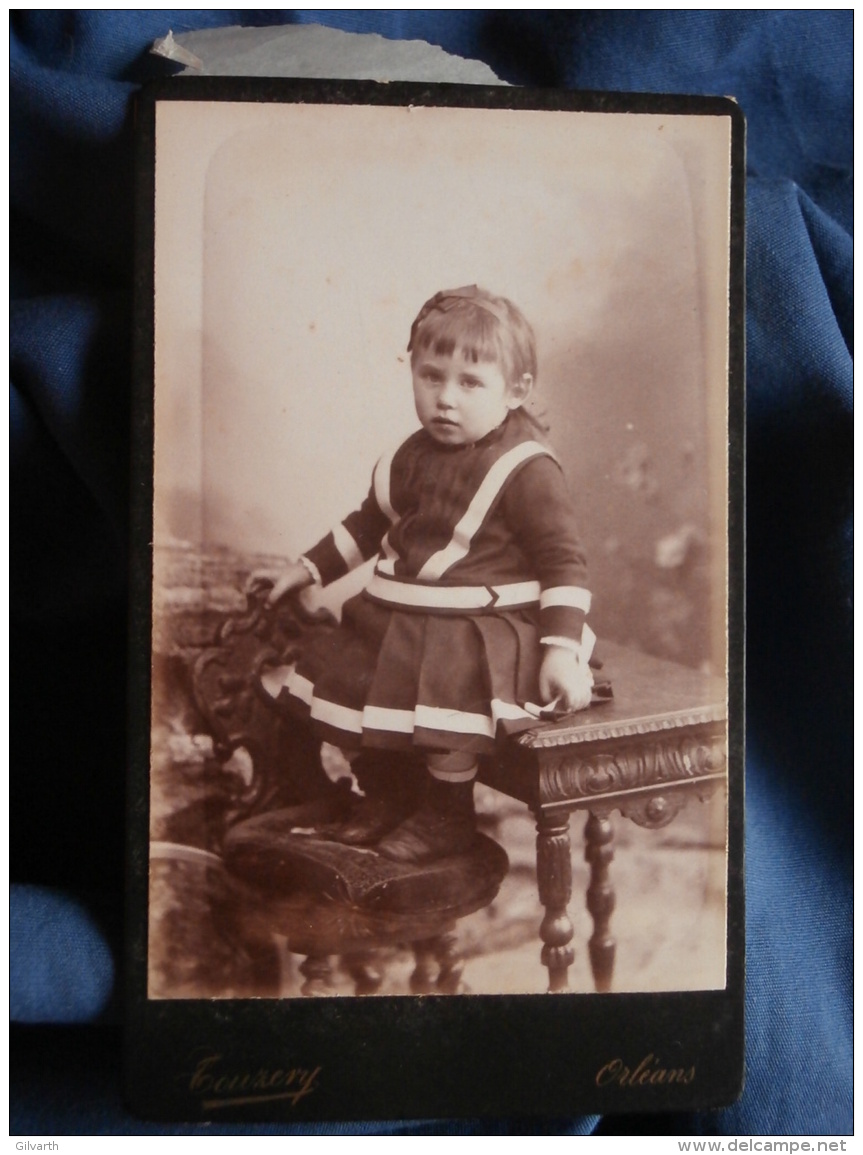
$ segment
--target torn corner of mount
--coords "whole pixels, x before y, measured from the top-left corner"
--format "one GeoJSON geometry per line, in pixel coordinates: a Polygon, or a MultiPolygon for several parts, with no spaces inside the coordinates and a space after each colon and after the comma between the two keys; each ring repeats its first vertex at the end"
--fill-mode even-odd
{"type": "Polygon", "coordinates": [[[178,43],[174,37],[171,29],[165,37],[156,39],[151,48],[151,53],[195,69],[203,69],[203,63],[200,58],[178,43]]]}
{"type": "Polygon", "coordinates": [[[317,24],[281,25],[261,28],[230,25],[180,33],[175,37],[172,31],[152,44],[151,53],[186,67],[178,75],[190,75],[373,80],[382,83],[398,81],[440,82],[493,85],[504,84],[486,64],[447,53],[440,47],[421,40],[392,40],[373,33],[351,33],[317,24]]]}

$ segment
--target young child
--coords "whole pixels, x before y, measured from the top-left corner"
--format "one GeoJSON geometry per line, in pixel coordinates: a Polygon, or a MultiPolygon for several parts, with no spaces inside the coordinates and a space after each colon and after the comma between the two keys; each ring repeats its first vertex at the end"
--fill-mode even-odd
{"type": "Polygon", "coordinates": [[[590,704],[593,679],[589,664],[594,638],[585,621],[591,598],[585,584],[585,563],[562,470],[524,406],[536,378],[535,337],[523,314],[508,300],[472,286],[439,292],[424,305],[412,326],[409,345],[415,404],[421,427],[390,457],[379,460],[365,503],[295,563],[274,575],[270,604],[311,583],[329,584],[374,555],[378,558],[368,588],[345,604],[340,629],[306,653],[280,693],[280,702],[310,720],[320,738],[343,749],[349,757],[364,748],[421,753],[429,776],[420,808],[405,818],[402,801],[378,794],[361,800],[352,821],[326,832],[328,837],[369,845],[393,861],[421,862],[467,851],[476,835],[472,790],[479,756],[493,752],[497,735],[536,719],[525,703],[552,703],[564,711],[579,711],[590,704]]]}

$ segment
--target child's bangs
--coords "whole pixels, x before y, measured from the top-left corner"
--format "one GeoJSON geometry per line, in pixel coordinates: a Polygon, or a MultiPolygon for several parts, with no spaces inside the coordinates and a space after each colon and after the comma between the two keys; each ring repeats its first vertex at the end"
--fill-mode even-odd
{"type": "Polygon", "coordinates": [[[464,310],[459,309],[446,312],[433,312],[425,319],[415,341],[416,352],[429,351],[436,355],[451,356],[458,349],[467,361],[499,363],[503,369],[507,366],[500,334],[500,326],[494,317],[484,310],[472,307],[464,310]]]}

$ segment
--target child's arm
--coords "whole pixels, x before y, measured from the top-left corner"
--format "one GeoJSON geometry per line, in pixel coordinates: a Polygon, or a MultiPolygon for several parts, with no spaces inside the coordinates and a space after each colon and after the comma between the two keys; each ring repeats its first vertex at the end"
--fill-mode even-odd
{"type": "Polygon", "coordinates": [[[382,459],[375,468],[372,487],[361,507],[346,518],[297,561],[277,570],[270,569],[255,571],[249,580],[249,587],[257,581],[273,582],[273,587],[267,599],[268,605],[274,605],[292,591],[304,588],[314,583],[325,586],[343,576],[376,554],[380,548],[382,539],[391,525],[391,516],[381,508],[378,492],[382,485],[381,476],[385,474],[387,483],[390,465],[388,459],[382,459]]]}
{"type": "Polygon", "coordinates": [[[544,457],[527,463],[508,488],[505,495],[505,513],[507,521],[540,582],[540,639],[543,651],[539,682],[540,693],[544,703],[555,702],[568,711],[580,710],[590,705],[593,677],[588,663],[592,649],[593,635],[585,621],[591,599],[587,584],[585,556],[576,527],[572,502],[561,469],[552,458],[544,457]]]}

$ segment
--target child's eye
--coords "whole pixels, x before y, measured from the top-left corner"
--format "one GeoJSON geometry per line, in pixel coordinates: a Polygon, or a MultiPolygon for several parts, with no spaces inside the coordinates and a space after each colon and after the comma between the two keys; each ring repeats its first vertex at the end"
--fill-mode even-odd
{"type": "Polygon", "coordinates": [[[462,378],[462,386],[468,389],[474,389],[482,387],[483,382],[479,379],[471,377],[462,378]]]}

